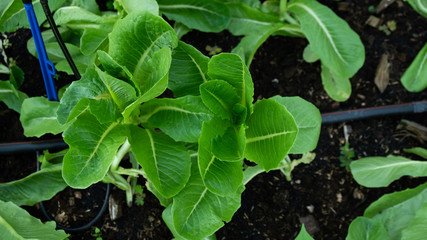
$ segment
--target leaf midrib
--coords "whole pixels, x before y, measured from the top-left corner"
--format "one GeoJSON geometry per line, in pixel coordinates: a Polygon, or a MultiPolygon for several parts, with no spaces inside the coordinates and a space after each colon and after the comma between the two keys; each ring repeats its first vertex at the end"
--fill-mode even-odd
{"type": "Polygon", "coordinates": [[[183,228],[185,226],[192,215],[193,213],[196,209],[200,203],[203,199],[208,189],[205,186],[205,189],[200,196],[198,200],[194,205],[192,209],[186,218],[183,224],[182,225],[183,228]]]}
{"type": "Polygon", "coordinates": [[[260,136],[249,138],[246,139],[246,144],[252,143],[254,142],[263,141],[272,138],[276,137],[293,133],[297,132],[295,131],[282,131],[284,132],[273,133],[266,135],[260,136]]]}
{"type": "Polygon", "coordinates": [[[192,112],[188,110],[181,108],[180,108],[173,106],[160,106],[150,113],[146,115],[145,115],[141,118],[143,122],[144,122],[151,118],[152,116],[161,111],[170,111],[181,112],[186,114],[195,115],[206,115],[206,113],[200,112],[192,112]]]}
{"type": "Polygon", "coordinates": [[[187,9],[198,10],[202,12],[206,12],[214,15],[222,17],[222,15],[221,15],[216,12],[210,10],[206,8],[201,7],[192,5],[180,4],[176,4],[178,5],[159,5],[159,7],[161,10],[164,9],[177,9],[182,10],[183,8],[187,9]]]}
{"type": "Polygon", "coordinates": [[[200,65],[198,63],[188,51],[187,53],[187,50],[183,48],[182,48],[186,54],[190,57],[191,60],[197,68],[202,78],[203,82],[207,82],[209,80],[207,80],[205,75],[202,70],[200,65]]]}
{"type": "Polygon", "coordinates": [[[320,26],[323,30],[327,38],[332,46],[334,50],[334,51],[337,55],[343,62],[347,64],[348,62],[344,59],[339,51],[336,46],[328,30],[321,20],[316,14],[315,12],[314,12],[308,7],[303,4],[299,3],[295,3],[288,7],[291,8],[294,6],[298,6],[302,8],[311,15],[320,26]]]}
{"type": "Polygon", "coordinates": [[[1,216],[0,217],[0,224],[3,226],[7,229],[8,229],[12,236],[13,235],[14,237],[18,237],[18,239],[22,237],[22,236],[18,234],[12,226],[1,216]]]}
{"type": "Polygon", "coordinates": [[[156,149],[154,142],[153,136],[152,136],[151,132],[147,129],[144,130],[146,131],[150,141],[151,151],[152,149],[152,154],[156,171],[156,172],[158,179],[157,179],[159,183],[161,189],[163,190],[162,183],[159,170],[157,158],[156,149]]]}
{"type": "MultiPolygon", "coordinates": [[[[417,73],[415,77],[415,79],[418,79],[419,75],[420,75],[424,65],[427,61],[427,49],[425,52],[425,55],[422,61],[421,62],[420,67],[418,69],[417,73]]],[[[415,80],[414,82],[416,82],[415,80]]]]}
{"type": "Polygon", "coordinates": [[[119,124],[115,122],[116,123],[112,123],[107,129],[101,136],[101,137],[97,143],[95,147],[90,155],[87,159],[84,166],[81,169],[77,175],[76,173],[76,178],[78,178],[84,170],[86,170],[87,167],[89,163],[93,158],[95,154],[98,150],[105,137],[119,124]]]}
{"type": "Polygon", "coordinates": [[[423,165],[427,165],[427,162],[415,161],[409,161],[405,162],[401,162],[388,164],[387,165],[377,166],[373,168],[370,167],[369,169],[363,169],[354,171],[354,172],[358,172],[375,171],[376,170],[389,168],[397,166],[412,165],[412,164],[416,165],[419,164],[423,165]]]}
{"type": "Polygon", "coordinates": [[[138,74],[141,68],[141,67],[144,63],[146,58],[147,58],[148,54],[154,46],[159,40],[160,39],[165,35],[169,33],[169,31],[165,31],[160,35],[153,41],[152,42],[148,48],[146,49],[145,50],[138,62],[133,72],[133,76],[139,76],[136,74],[138,74]]]}
{"type": "Polygon", "coordinates": [[[417,0],[418,5],[423,12],[426,12],[427,15],[427,6],[424,6],[421,1],[422,0],[417,0]]]}

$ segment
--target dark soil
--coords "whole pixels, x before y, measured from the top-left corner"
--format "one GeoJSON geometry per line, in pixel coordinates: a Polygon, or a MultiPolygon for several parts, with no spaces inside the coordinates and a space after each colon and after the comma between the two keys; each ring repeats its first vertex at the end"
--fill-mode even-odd
{"type": "MultiPolygon", "coordinates": [[[[311,164],[298,166],[293,172],[293,180],[289,183],[279,171],[259,175],[248,184],[242,198],[242,205],[230,222],[217,232],[217,239],[294,239],[303,222],[316,239],[345,239],[350,222],[362,213],[367,206],[384,194],[416,186],[427,179],[405,177],[393,183],[387,188],[370,189],[362,187],[353,180],[351,173],[339,165],[340,148],[345,142],[343,130],[345,124],[353,129],[349,136],[350,147],[354,148],[356,159],[368,156],[385,156],[391,154],[405,155],[401,149],[427,145],[397,129],[403,118],[427,126],[426,114],[413,115],[388,117],[323,126],[316,153],[316,158],[311,164]]],[[[310,64],[302,61],[302,52],[308,41],[299,38],[272,37],[258,50],[250,68],[255,86],[255,98],[267,98],[278,94],[284,96],[299,96],[313,103],[323,112],[379,106],[417,101],[427,99],[427,90],[420,93],[408,93],[400,83],[400,77],[427,40],[427,20],[421,17],[406,4],[398,0],[379,14],[372,14],[385,22],[394,20],[398,28],[389,35],[364,23],[371,14],[368,9],[371,4],[375,6],[380,2],[364,0],[329,1],[323,0],[334,12],[347,21],[360,36],[365,46],[366,61],[363,67],[352,79],[352,95],[348,101],[341,103],[331,100],[323,89],[320,77],[320,67],[318,63],[310,64]],[[391,63],[389,84],[382,94],[374,84],[375,72],[383,53],[388,54],[391,63]]],[[[171,235],[161,218],[162,208],[156,198],[147,190],[143,206],[126,207],[124,192],[113,187],[111,195],[118,201],[122,211],[122,217],[112,222],[107,211],[95,225],[101,230],[103,239],[172,239],[171,235]]],[[[105,186],[95,186],[96,190],[67,190],[46,203],[49,213],[59,220],[66,213],[66,219],[61,224],[73,227],[87,223],[95,215],[102,203],[105,186]],[[91,198],[76,199],[77,191],[83,196],[101,195],[93,203],[91,198]],[[91,193],[97,190],[100,194],[91,193]]],[[[26,40],[32,35],[26,30],[21,30],[7,37],[12,44],[6,51],[25,72],[25,82],[21,90],[32,96],[44,95],[43,83],[37,60],[26,52],[26,40]]],[[[0,156],[0,182],[19,179],[35,170],[35,154],[0,156]]],[[[216,34],[208,34],[194,31],[184,36],[183,40],[193,45],[208,56],[207,46],[217,46],[228,52],[237,45],[240,38],[232,36],[227,31],[216,34]]],[[[0,104],[0,141],[29,140],[23,136],[19,115],[0,104]]],[[[82,232],[71,233],[71,239],[93,239],[93,228],[82,232]]],[[[38,206],[27,208],[33,215],[45,220],[38,206]]],[[[60,136],[47,136],[46,138],[60,138],[60,136]]],[[[64,77],[64,83],[70,80],[64,77]]]]}

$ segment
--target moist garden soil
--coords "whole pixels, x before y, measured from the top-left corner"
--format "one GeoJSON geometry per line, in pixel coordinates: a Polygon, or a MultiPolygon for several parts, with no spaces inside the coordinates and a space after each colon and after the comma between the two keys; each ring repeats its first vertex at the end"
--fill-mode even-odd
{"type": "MultiPolygon", "coordinates": [[[[364,120],[323,126],[316,153],[316,158],[311,164],[298,166],[292,173],[292,181],[288,182],[279,171],[259,175],[248,184],[242,196],[242,204],[230,222],[217,232],[217,239],[294,239],[303,223],[315,239],[345,239],[350,222],[362,213],[367,206],[384,194],[417,186],[427,179],[404,177],[385,188],[368,189],[357,184],[349,171],[339,165],[340,147],[344,145],[344,126],[350,127],[349,142],[355,153],[355,159],[368,156],[383,156],[394,154],[412,157],[402,152],[404,148],[427,146],[422,140],[401,129],[401,120],[405,119],[427,126],[427,114],[418,114],[364,120]]],[[[409,93],[401,85],[399,79],[427,40],[427,20],[421,17],[405,3],[398,0],[379,14],[369,13],[369,7],[378,5],[379,1],[358,0],[336,1],[322,1],[350,25],[360,36],[365,46],[366,54],[365,64],[352,79],[352,95],[348,101],[341,103],[331,100],[323,89],[320,77],[320,65],[305,63],[302,59],[302,52],[308,41],[302,39],[277,36],[270,37],[257,52],[250,68],[255,87],[255,99],[268,98],[275,95],[290,96],[299,96],[315,104],[322,113],[335,111],[427,100],[427,90],[420,93],[409,93]],[[388,55],[390,81],[384,92],[380,92],[374,82],[377,67],[383,54],[388,55]],[[378,18],[385,24],[390,21],[395,21],[397,28],[389,34],[364,23],[372,15],[378,18]]],[[[94,226],[101,230],[102,239],[171,239],[172,235],[160,217],[163,209],[156,198],[144,187],[146,195],[143,206],[126,207],[124,192],[113,187],[111,195],[121,208],[122,217],[112,221],[107,210],[94,226]]],[[[82,226],[93,218],[99,210],[105,194],[105,185],[99,184],[85,190],[68,189],[44,203],[49,215],[63,225],[70,227],[82,226]]],[[[38,61],[26,51],[26,42],[31,36],[30,30],[21,30],[7,36],[11,45],[6,50],[6,55],[25,71],[25,81],[21,89],[30,96],[45,95],[38,61]]],[[[0,183],[25,177],[36,169],[36,153],[0,156],[0,183]]],[[[210,47],[218,47],[227,53],[241,40],[225,31],[217,34],[210,34],[193,31],[183,37],[183,41],[191,44],[208,56],[210,47]]],[[[24,137],[18,114],[0,104],[0,142],[38,140],[24,137]]],[[[84,231],[72,232],[70,239],[94,239],[94,227],[84,231]]],[[[24,207],[33,215],[45,221],[38,203],[33,207],[24,207]]],[[[61,73],[57,84],[62,87],[74,78],[61,73]]],[[[60,139],[60,136],[47,135],[42,139],[60,139]]],[[[145,185],[141,178],[140,184],[145,185]]]]}

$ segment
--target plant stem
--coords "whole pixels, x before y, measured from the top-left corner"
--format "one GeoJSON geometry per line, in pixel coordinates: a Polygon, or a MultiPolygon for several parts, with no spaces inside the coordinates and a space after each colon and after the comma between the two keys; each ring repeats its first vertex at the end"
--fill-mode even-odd
{"type": "MultiPolygon", "coordinates": [[[[251,180],[259,174],[260,174],[266,171],[262,169],[258,166],[260,165],[254,165],[256,166],[246,168],[246,169],[244,172],[243,180],[243,184],[245,185],[251,180]]],[[[277,168],[271,170],[279,170],[281,169],[287,164],[285,160],[282,160],[277,168]]]]}
{"type": "MultiPolygon", "coordinates": [[[[307,164],[314,160],[315,156],[317,156],[313,153],[309,152],[308,153],[304,153],[301,159],[291,160],[288,155],[279,163],[278,167],[270,170],[280,170],[285,176],[288,181],[291,181],[291,172],[295,167],[301,163],[303,163],[307,164]]],[[[246,168],[244,172],[243,180],[243,184],[245,185],[256,176],[261,173],[265,172],[264,170],[259,167],[259,165],[254,166],[246,168]]]]}
{"type": "Polygon", "coordinates": [[[131,207],[132,205],[133,198],[133,194],[132,189],[128,181],[122,177],[119,173],[111,171],[111,168],[110,170],[104,178],[105,181],[112,183],[122,190],[124,190],[126,193],[126,201],[128,206],[131,207]]]}
{"type": "Polygon", "coordinates": [[[289,13],[290,12],[284,11],[286,12],[282,13],[283,17],[283,21],[284,20],[291,24],[299,25],[299,22],[292,17],[289,13]]]}
{"type": "Polygon", "coordinates": [[[120,148],[116,155],[114,160],[110,167],[111,171],[113,171],[117,170],[120,163],[124,156],[130,151],[130,147],[131,147],[129,142],[127,138],[124,143],[120,148]]]}
{"type": "Polygon", "coordinates": [[[134,177],[138,177],[140,175],[144,177],[145,178],[147,178],[145,172],[140,169],[127,169],[120,167],[115,171],[115,173],[124,175],[128,175],[134,177]]]}

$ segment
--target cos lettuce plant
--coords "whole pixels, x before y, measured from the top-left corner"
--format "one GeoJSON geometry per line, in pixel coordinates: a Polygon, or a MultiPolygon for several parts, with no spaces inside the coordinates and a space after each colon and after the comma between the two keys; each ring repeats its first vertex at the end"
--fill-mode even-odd
{"type": "Polygon", "coordinates": [[[231,13],[231,21],[227,29],[234,35],[244,35],[241,41],[233,51],[241,56],[249,66],[253,58],[254,54],[261,44],[272,35],[280,35],[306,38],[309,43],[304,51],[303,57],[308,62],[315,62],[320,60],[322,69],[321,76],[323,85],[326,91],[331,98],[337,101],[344,101],[348,99],[351,93],[351,85],[349,80],[362,66],[365,58],[364,47],[359,37],[349,26],[344,20],[339,17],[327,7],[314,0],[295,0],[289,1],[285,0],[277,1],[266,1],[261,5],[252,0],[252,5],[247,5],[238,1],[229,1],[227,4],[231,13]]]}
{"type": "MultiPolygon", "coordinates": [[[[422,239],[426,236],[427,232],[425,225],[427,218],[427,184],[425,183],[415,188],[387,194],[383,196],[368,207],[365,211],[363,216],[355,219],[350,225],[347,239],[351,240],[354,239],[422,239]]],[[[405,175],[416,177],[423,177],[427,176],[427,161],[413,160],[399,156],[389,156],[387,157],[369,157],[354,161],[350,165],[353,176],[358,183],[367,187],[386,187],[393,181],[405,175]]],[[[427,150],[423,148],[414,148],[410,149],[405,149],[406,152],[415,154],[424,159],[427,159],[427,150]]]]}
{"type": "MultiPolygon", "coordinates": [[[[208,0],[204,1],[184,0],[148,0],[144,1],[130,0],[115,0],[114,5],[118,13],[106,12],[100,12],[95,1],[74,1],[70,4],[61,7],[60,3],[51,8],[58,9],[55,14],[55,20],[62,28],[63,33],[66,37],[67,44],[78,68],[82,71],[95,60],[95,51],[100,50],[107,51],[108,41],[108,36],[117,20],[134,11],[145,10],[149,11],[156,15],[161,14],[175,22],[176,34],[180,37],[192,29],[196,29],[204,32],[219,32],[226,29],[234,35],[244,36],[233,52],[239,54],[249,66],[256,51],[265,40],[272,35],[279,35],[305,38],[310,42],[303,54],[305,60],[309,62],[321,61],[322,71],[321,76],[324,87],[329,96],[338,101],[345,101],[351,95],[351,85],[349,79],[360,69],[364,61],[364,48],[358,35],[350,29],[347,23],[336,15],[327,7],[314,0],[274,0],[266,1],[262,4],[257,0],[238,1],[234,0],[208,0]]],[[[49,57],[58,70],[71,73],[51,33],[46,32],[44,36],[49,57]]],[[[10,5],[4,12],[3,21],[20,25],[19,18],[12,14],[16,9],[10,5]]],[[[29,40],[29,51],[35,54],[35,48],[29,40]]],[[[18,0],[10,0],[16,8],[18,0]]]]}
{"type": "MultiPolygon", "coordinates": [[[[413,61],[403,75],[401,79],[402,84],[408,91],[415,92],[419,92],[427,88],[427,42],[417,55],[413,61]]],[[[415,10],[421,15],[427,18],[427,2],[420,0],[406,0],[411,6],[415,10]]]]}
{"type": "Polygon", "coordinates": [[[186,43],[179,41],[173,28],[161,18],[148,11],[134,11],[116,23],[108,38],[108,52],[97,50],[97,60],[101,64],[89,66],[81,80],[73,82],[66,90],[60,102],[49,102],[43,98],[30,98],[24,101],[21,113],[21,120],[28,136],[38,136],[48,133],[61,133],[69,148],[62,160],[62,177],[66,184],[74,188],[85,188],[100,181],[112,183],[126,191],[128,204],[132,203],[133,188],[132,179],[142,175],[147,181],[147,188],[157,196],[161,204],[166,207],[162,217],[177,239],[202,239],[213,234],[228,221],[239,208],[244,185],[259,173],[280,169],[290,179],[290,172],[298,163],[307,163],[314,159],[314,154],[308,153],[316,147],[320,129],[321,115],[315,106],[298,97],[276,97],[260,100],[253,104],[254,87],[247,65],[237,54],[226,53],[208,58],[186,43]],[[124,168],[119,164],[128,153],[132,164],[132,168],[124,168]],[[158,98],[168,87],[174,94],[175,98],[158,98]],[[244,159],[253,162],[255,166],[243,168],[244,159]],[[289,154],[303,154],[301,159],[291,160],[289,154]],[[48,118],[50,124],[43,123],[48,118]]]}

